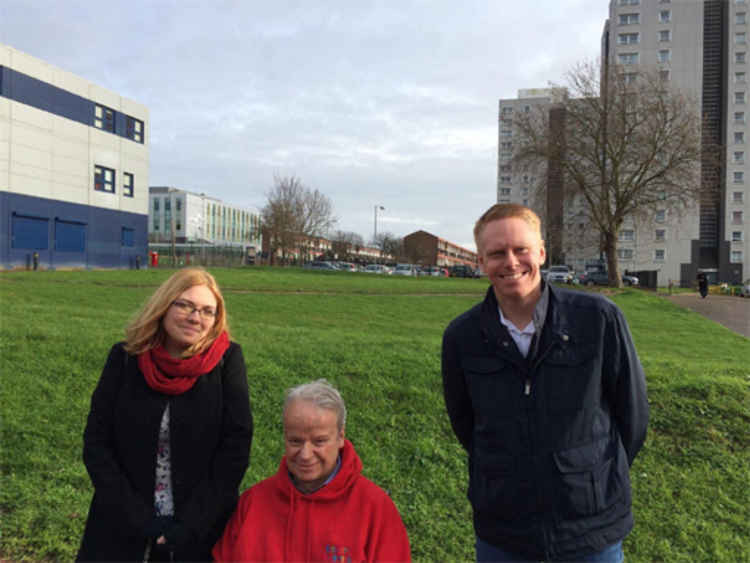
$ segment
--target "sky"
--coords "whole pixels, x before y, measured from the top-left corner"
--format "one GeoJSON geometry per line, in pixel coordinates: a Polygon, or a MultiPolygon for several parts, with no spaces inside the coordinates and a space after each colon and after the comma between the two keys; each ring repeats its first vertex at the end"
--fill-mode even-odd
{"type": "Polygon", "coordinates": [[[332,200],[337,230],[358,232],[367,242],[373,237],[375,205],[386,208],[378,211],[377,230],[400,236],[422,229],[473,250],[472,227],[479,215],[497,200],[498,99],[516,97],[518,90],[564,83],[565,73],[577,62],[597,59],[609,0],[439,0],[195,1],[138,0],[118,1],[0,0],[0,41],[149,107],[150,185],[166,185],[206,194],[240,206],[261,209],[276,177],[295,176],[309,188],[320,190],[332,200]]]}

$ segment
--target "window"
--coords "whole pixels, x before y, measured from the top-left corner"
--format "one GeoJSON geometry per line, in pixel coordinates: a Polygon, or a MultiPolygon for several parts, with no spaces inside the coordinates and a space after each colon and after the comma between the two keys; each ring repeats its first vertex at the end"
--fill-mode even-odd
{"type": "Polygon", "coordinates": [[[655,241],[665,241],[666,236],[666,232],[665,229],[657,229],[656,228],[654,237],[655,241]]]}
{"type": "Polygon", "coordinates": [[[739,225],[743,224],[743,212],[741,211],[733,211],[732,214],[732,224],[739,225]]]}
{"type": "Polygon", "coordinates": [[[500,195],[504,196],[508,196],[511,195],[511,189],[509,188],[501,188],[500,191],[500,195]]]}
{"type": "Polygon", "coordinates": [[[735,171],[733,174],[733,183],[737,184],[741,184],[744,183],[744,172],[742,171],[735,171]]]}
{"type": "Polygon", "coordinates": [[[744,162],[744,151],[734,151],[733,156],[733,162],[736,164],[743,164],[744,162]]]}
{"type": "Polygon", "coordinates": [[[123,181],[123,195],[127,197],[134,197],[134,176],[132,173],[124,172],[123,175],[124,180],[123,181]]]}
{"type": "Polygon", "coordinates": [[[735,83],[745,83],[746,81],[746,73],[744,72],[736,72],[735,75],[735,83]]]}
{"type": "Polygon", "coordinates": [[[660,63],[666,63],[670,61],[671,57],[671,51],[668,49],[663,49],[658,51],[657,56],[657,61],[660,63]]]}
{"type": "Polygon", "coordinates": [[[101,105],[96,104],[94,110],[94,126],[100,129],[114,133],[115,131],[115,112],[111,109],[101,105]]]}
{"type": "Polygon", "coordinates": [[[503,129],[505,130],[501,130],[501,136],[504,137],[511,137],[512,135],[512,130],[508,129],[503,129]]]}
{"type": "Polygon", "coordinates": [[[159,198],[157,197],[153,199],[153,208],[154,212],[158,213],[159,211],[159,198]]]}
{"type": "Polygon", "coordinates": [[[733,194],[733,203],[738,204],[742,204],[744,200],[744,192],[740,191],[734,191],[733,194]]]}
{"type": "Polygon", "coordinates": [[[530,107],[529,105],[525,105],[523,109],[525,113],[528,113],[530,111],[530,107]]]}
{"type": "Polygon", "coordinates": [[[500,183],[507,184],[507,183],[511,183],[511,176],[501,176],[500,179],[500,183]]]}
{"type": "Polygon", "coordinates": [[[631,73],[624,73],[622,76],[623,80],[625,84],[630,84],[634,83],[637,79],[638,74],[633,72],[631,73]]]}
{"type": "Polygon", "coordinates": [[[737,144],[744,144],[744,132],[735,132],[734,135],[734,143],[737,144]]]}
{"type": "Polygon", "coordinates": [[[619,4],[620,6],[633,5],[638,5],[640,4],[640,0],[619,0],[619,4]]]}
{"type": "Polygon", "coordinates": [[[178,198],[175,200],[176,204],[176,211],[179,212],[181,211],[182,207],[182,199],[180,198],[178,198]]]}
{"type": "Polygon", "coordinates": [[[513,144],[512,142],[501,142],[501,150],[507,151],[512,150],[513,144]]]}
{"type": "Polygon", "coordinates": [[[733,251],[735,250],[731,251],[731,255],[730,259],[732,263],[742,263],[742,251],[733,251]]]}
{"type": "Polygon", "coordinates": [[[660,10],[659,13],[659,22],[664,23],[669,23],[671,20],[671,11],[669,10],[660,10]]]}
{"type": "Polygon", "coordinates": [[[655,221],[659,222],[663,222],[665,221],[666,211],[662,209],[661,210],[657,210],[655,214],[655,221]]]}
{"type": "Polygon", "coordinates": [[[639,60],[639,55],[636,51],[636,53],[620,53],[618,56],[618,60],[620,64],[638,64],[639,60]]]}
{"type": "Polygon", "coordinates": [[[47,218],[30,216],[17,215],[13,212],[11,224],[11,234],[12,248],[25,249],[44,250],[48,250],[49,228],[49,222],[47,218]]]}
{"type": "Polygon", "coordinates": [[[122,227],[121,232],[121,246],[128,247],[134,247],[134,228],[122,227]]]}
{"type": "Polygon", "coordinates": [[[741,242],[743,239],[742,235],[742,231],[732,231],[732,242],[741,242]]]}
{"type": "Polygon", "coordinates": [[[501,113],[504,117],[513,113],[513,108],[511,107],[504,107],[501,109],[501,113]]]}
{"type": "Polygon", "coordinates": [[[739,112],[735,112],[734,115],[734,120],[735,124],[741,124],[745,123],[745,113],[741,111],[739,112]]]}
{"type": "Polygon", "coordinates": [[[522,187],[521,190],[521,195],[523,196],[527,196],[529,192],[529,188],[527,187],[522,187]]]}
{"type": "Polygon", "coordinates": [[[670,70],[660,70],[659,73],[659,77],[661,81],[669,81],[670,79],[670,70]]]}
{"type": "Polygon", "coordinates": [[[160,227],[160,223],[159,219],[160,218],[155,216],[153,222],[153,231],[159,231],[160,227]]]}
{"type": "Polygon", "coordinates": [[[734,98],[735,104],[744,104],[745,102],[745,92],[735,92],[735,94],[734,98]]]}
{"type": "Polygon", "coordinates": [[[504,203],[510,203],[510,199],[506,198],[501,198],[503,199],[499,199],[498,202],[499,203],[503,204],[504,203]]]}
{"type": "Polygon", "coordinates": [[[738,25],[742,25],[746,23],[746,13],[744,12],[737,12],[735,16],[735,23],[738,25]]]}
{"type": "Polygon", "coordinates": [[[86,227],[85,223],[55,219],[55,250],[63,252],[81,252],[85,251],[86,227]]]}
{"type": "Polygon", "coordinates": [[[746,53],[744,52],[736,52],[735,55],[735,63],[740,64],[744,64],[746,61],[746,53]]]}
{"type": "Polygon", "coordinates": [[[529,200],[527,199],[523,199],[522,203],[524,206],[528,206],[529,204],[529,200]]]}
{"type": "Polygon", "coordinates": [[[112,169],[96,165],[95,168],[94,189],[97,191],[102,191],[110,193],[115,193],[115,171],[112,169]]]}
{"type": "Polygon", "coordinates": [[[627,14],[620,14],[619,19],[619,25],[630,25],[639,24],[639,13],[629,13],[627,14]]]}
{"type": "Polygon", "coordinates": [[[658,41],[661,42],[667,42],[671,41],[671,30],[660,30],[658,34],[658,41]]]}
{"type": "Polygon", "coordinates": [[[143,121],[137,119],[130,116],[126,116],[126,137],[140,143],[143,143],[143,138],[144,126],[143,121]]]}
{"type": "Polygon", "coordinates": [[[171,199],[169,198],[165,198],[164,203],[165,214],[168,215],[172,214],[170,213],[165,213],[167,212],[171,212],[171,199]]]}
{"type": "Polygon", "coordinates": [[[510,172],[511,170],[511,165],[507,164],[504,164],[500,166],[500,171],[503,172],[510,172]]]}
{"type": "Polygon", "coordinates": [[[633,256],[633,249],[629,248],[620,248],[617,250],[618,258],[619,258],[623,260],[632,260],[633,256]]]}
{"type": "Polygon", "coordinates": [[[735,43],[738,44],[745,44],[746,42],[746,33],[744,32],[739,32],[735,33],[735,43]]]}
{"type": "Polygon", "coordinates": [[[630,229],[624,229],[620,231],[619,236],[619,240],[622,241],[633,241],[635,237],[633,236],[635,235],[634,230],[630,229]]]}
{"type": "Polygon", "coordinates": [[[618,44],[624,45],[633,44],[639,44],[639,33],[635,33],[622,33],[618,34],[618,44]]]}
{"type": "Polygon", "coordinates": [[[654,260],[657,261],[664,261],[665,259],[665,250],[663,249],[655,249],[654,252],[654,260]]]}

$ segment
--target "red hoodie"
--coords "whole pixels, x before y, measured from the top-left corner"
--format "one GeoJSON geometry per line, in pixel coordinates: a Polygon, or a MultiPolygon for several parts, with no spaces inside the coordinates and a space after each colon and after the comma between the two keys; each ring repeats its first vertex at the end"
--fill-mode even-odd
{"type": "Polygon", "coordinates": [[[406,529],[394,504],[384,491],[361,474],[362,463],[350,441],[346,440],[341,452],[341,467],[332,481],[314,493],[304,495],[295,488],[289,476],[285,456],[281,461],[278,472],[244,492],[234,513],[212,553],[216,561],[311,561],[346,563],[382,561],[410,561],[410,548],[406,529]]]}

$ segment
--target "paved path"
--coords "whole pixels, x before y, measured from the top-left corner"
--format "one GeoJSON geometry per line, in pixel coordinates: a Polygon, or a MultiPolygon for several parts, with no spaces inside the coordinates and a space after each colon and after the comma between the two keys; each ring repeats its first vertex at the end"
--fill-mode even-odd
{"type": "Polygon", "coordinates": [[[721,295],[709,295],[703,300],[698,293],[684,293],[667,297],[675,303],[700,314],[723,325],[733,331],[750,338],[750,299],[721,295]]]}

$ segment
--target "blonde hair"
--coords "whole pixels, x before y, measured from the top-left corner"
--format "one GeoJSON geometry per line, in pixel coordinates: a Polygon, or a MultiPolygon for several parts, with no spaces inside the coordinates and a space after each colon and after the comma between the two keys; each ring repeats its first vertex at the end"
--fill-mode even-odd
{"type": "Polygon", "coordinates": [[[202,268],[194,267],[179,270],[162,283],[141,308],[126,328],[125,350],[130,354],[137,355],[163,344],[165,339],[165,333],[162,326],[162,320],[170,306],[182,293],[195,286],[206,286],[213,294],[217,303],[215,321],[213,326],[202,340],[185,350],[183,356],[188,357],[205,351],[223,331],[229,332],[223,296],[213,276],[202,268]]]}
{"type": "Polygon", "coordinates": [[[541,221],[538,215],[528,207],[519,204],[511,203],[505,203],[492,205],[476,222],[473,232],[476,246],[478,251],[481,252],[479,241],[482,233],[487,224],[493,221],[508,218],[519,218],[528,224],[539,236],[541,241],[541,221]]]}

